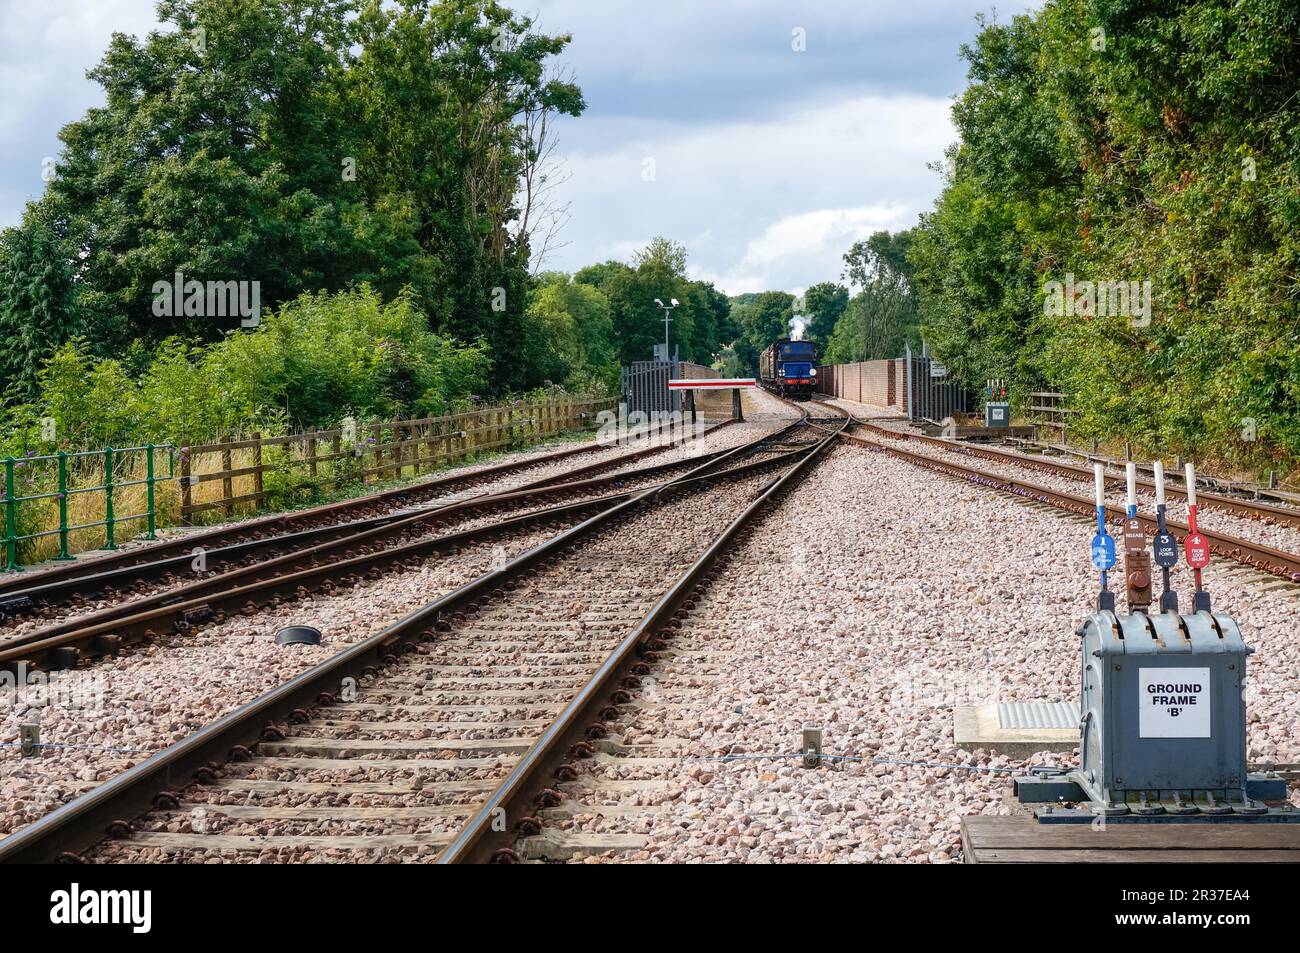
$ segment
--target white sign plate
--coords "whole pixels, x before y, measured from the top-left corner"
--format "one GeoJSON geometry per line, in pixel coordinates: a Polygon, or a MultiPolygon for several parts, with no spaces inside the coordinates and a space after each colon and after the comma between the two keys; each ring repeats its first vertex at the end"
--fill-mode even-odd
{"type": "Polygon", "coordinates": [[[1211,738],[1211,710],[1210,669],[1186,667],[1162,668],[1140,668],[1138,678],[1139,736],[1143,738],[1211,738]]]}

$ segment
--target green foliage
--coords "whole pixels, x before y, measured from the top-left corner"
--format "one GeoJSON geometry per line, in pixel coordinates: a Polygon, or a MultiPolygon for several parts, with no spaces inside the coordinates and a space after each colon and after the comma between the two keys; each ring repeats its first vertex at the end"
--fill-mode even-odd
{"type": "Polygon", "coordinates": [[[652,270],[671,275],[680,275],[685,273],[687,258],[687,251],[683,245],[663,237],[655,237],[646,247],[634,253],[632,264],[634,268],[652,270]]]}
{"type": "Polygon", "coordinates": [[[577,271],[573,276],[573,281],[580,284],[586,284],[603,291],[607,283],[616,276],[625,275],[633,270],[627,263],[611,260],[605,262],[587,266],[577,271]]]}
{"type": "Polygon", "coordinates": [[[832,282],[823,282],[809,287],[804,294],[805,313],[810,317],[803,336],[816,343],[820,353],[825,351],[826,346],[849,302],[849,290],[832,282]]]}
{"type": "Polygon", "coordinates": [[[826,346],[824,360],[829,363],[864,361],[902,356],[907,345],[917,348],[920,344],[918,326],[920,319],[914,270],[909,257],[918,236],[914,229],[892,234],[882,230],[854,244],[844,256],[844,278],[862,290],[847,301],[826,346]]]}
{"type": "Polygon", "coordinates": [[[1080,414],[1076,434],[1130,438],[1152,452],[1208,455],[1258,465],[1300,461],[1300,353],[1296,226],[1300,219],[1300,108],[1295,85],[1300,45],[1300,7],[1277,0],[1060,0],[1003,25],[987,24],[965,53],[972,82],[953,110],[962,141],[950,151],[950,177],[933,213],[925,217],[909,256],[920,292],[926,336],[936,354],[970,385],[992,376],[1009,378],[1018,397],[1039,386],[1063,390],[1080,414]],[[1071,274],[1081,281],[1151,281],[1151,322],[1128,315],[1044,313],[1044,287],[1071,274]]]}
{"type": "Polygon", "coordinates": [[[753,295],[746,304],[734,305],[732,315],[740,333],[735,349],[737,358],[751,374],[757,372],[757,355],[777,340],[789,337],[791,320],[794,316],[794,297],[786,292],[776,291],[767,291],[753,295]]]}
{"type": "Polygon", "coordinates": [[[484,384],[490,364],[482,346],[460,346],[433,334],[409,293],[385,305],[376,290],[367,288],[336,294],[307,294],[265,318],[255,331],[235,332],[207,346],[194,346],[174,337],[164,341],[140,378],[134,379],[120,360],[95,357],[81,338],[62,345],[40,371],[40,393],[33,412],[56,420],[59,446],[74,449],[211,439],[226,433],[332,424],[345,415],[385,418],[434,415],[450,411],[484,384]]]}
{"type": "Polygon", "coordinates": [[[38,369],[54,348],[73,333],[73,296],[72,273],[66,252],[43,221],[33,218],[21,226],[0,232],[0,396],[12,402],[20,402],[34,395],[38,369]]]}
{"type": "Polygon", "coordinates": [[[540,276],[538,285],[530,295],[527,318],[537,344],[528,353],[529,358],[543,362],[545,380],[564,384],[571,392],[616,387],[618,383],[618,367],[614,358],[613,328],[608,297],[598,288],[573,281],[565,274],[548,273],[540,276]]]}

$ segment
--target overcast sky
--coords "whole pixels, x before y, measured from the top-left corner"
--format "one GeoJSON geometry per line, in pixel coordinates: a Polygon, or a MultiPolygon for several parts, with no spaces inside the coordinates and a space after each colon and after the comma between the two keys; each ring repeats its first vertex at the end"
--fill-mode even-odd
{"type": "MultiPolygon", "coordinates": [[[[560,147],[570,179],[563,187],[572,216],[549,267],[571,270],[609,258],[623,259],[657,234],[685,243],[692,276],[711,280],[730,294],[778,288],[794,292],[840,275],[840,257],[852,242],[880,228],[906,228],[933,202],[940,178],[927,168],[955,137],[949,117],[951,98],[966,84],[958,46],[975,35],[975,14],[992,6],[981,0],[822,0],[800,3],[772,0],[519,0],[516,9],[537,14],[542,29],[575,37],[563,60],[584,90],[589,110],[560,126],[560,147]]],[[[57,129],[102,100],[101,90],[83,75],[100,58],[113,30],[142,35],[157,25],[152,0],[0,0],[0,226],[16,223],[26,202],[42,192],[42,160],[58,153],[57,129]]],[[[1033,5],[1025,0],[999,2],[999,20],[1033,5]]]]}

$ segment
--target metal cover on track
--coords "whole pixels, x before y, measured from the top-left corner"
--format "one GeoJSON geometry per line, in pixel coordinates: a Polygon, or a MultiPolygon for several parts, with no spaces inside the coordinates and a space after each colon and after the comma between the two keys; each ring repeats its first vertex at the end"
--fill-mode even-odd
{"type": "Polygon", "coordinates": [[[1053,703],[1031,702],[1029,703],[1001,703],[997,704],[999,726],[1004,729],[1070,729],[1078,727],[1080,717],[1078,702],[1061,702],[1053,703]]]}

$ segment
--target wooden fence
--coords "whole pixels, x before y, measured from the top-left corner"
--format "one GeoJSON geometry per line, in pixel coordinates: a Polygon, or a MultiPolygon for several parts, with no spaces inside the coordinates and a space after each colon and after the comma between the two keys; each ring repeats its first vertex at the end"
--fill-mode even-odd
{"type": "Polygon", "coordinates": [[[1078,413],[1065,406],[1066,395],[1055,392],[1030,392],[1029,416],[1034,428],[1034,442],[1041,442],[1067,444],[1070,415],[1078,413]],[[1046,441],[1040,440],[1038,427],[1049,428],[1046,441]]]}
{"type": "Polygon", "coordinates": [[[181,524],[191,525],[197,515],[218,510],[227,518],[239,511],[260,509],[268,498],[268,477],[277,481],[277,491],[319,490],[348,483],[398,481],[408,474],[416,476],[483,452],[503,449],[592,425],[598,412],[616,407],[616,398],[585,400],[562,397],[483,408],[440,417],[357,423],[355,427],[317,430],[271,438],[254,432],[248,438],[181,447],[179,467],[181,524]]]}

